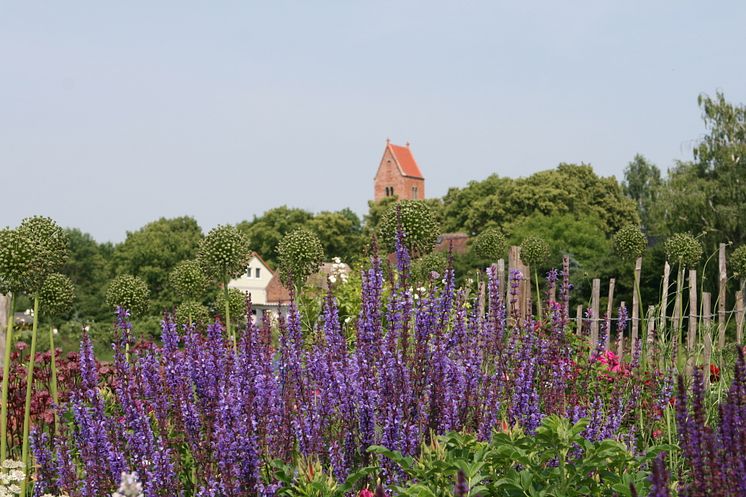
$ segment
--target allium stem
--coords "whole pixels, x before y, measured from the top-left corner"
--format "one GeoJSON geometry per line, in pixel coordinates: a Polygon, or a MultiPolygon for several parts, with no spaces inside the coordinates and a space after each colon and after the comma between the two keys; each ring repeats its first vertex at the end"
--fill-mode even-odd
{"type": "Polygon", "coordinates": [[[10,311],[8,315],[8,322],[6,331],[3,370],[0,416],[0,461],[5,461],[7,458],[7,429],[8,413],[7,404],[10,372],[10,360],[14,320],[15,295],[11,293],[10,302],[10,311]]]}
{"type": "Polygon", "coordinates": [[[57,387],[56,353],[56,350],[54,342],[54,327],[50,326],[49,332],[50,354],[50,367],[51,371],[50,386],[50,390],[54,406],[55,428],[55,435],[59,434],[59,415],[58,417],[59,401],[57,387]]]}
{"type": "Polygon", "coordinates": [[[224,289],[225,311],[225,323],[227,335],[231,338],[233,344],[234,350],[237,350],[236,338],[232,331],[230,320],[230,303],[229,296],[228,279],[227,276],[224,280],[223,291],[224,289]]]}
{"type": "MultiPolygon", "coordinates": [[[[33,386],[33,377],[35,362],[39,307],[39,297],[37,292],[34,298],[34,310],[31,342],[27,372],[26,385],[26,391],[23,428],[22,451],[22,462],[24,471],[28,474],[30,417],[31,411],[31,397],[33,386]]],[[[21,489],[20,496],[26,496],[25,492],[27,477],[21,483],[21,489]]]]}
{"type": "Polygon", "coordinates": [[[538,320],[541,321],[542,319],[542,307],[541,296],[538,277],[538,272],[536,268],[534,268],[535,282],[536,290],[537,310],[538,320]]]}

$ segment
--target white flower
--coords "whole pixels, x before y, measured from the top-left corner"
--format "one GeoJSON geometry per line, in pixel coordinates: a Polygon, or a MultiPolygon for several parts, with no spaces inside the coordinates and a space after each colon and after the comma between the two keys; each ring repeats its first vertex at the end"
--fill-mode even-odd
{"type": "Polygon", "coordinates": [[[341,258],[339,257],[335,257],[332,259],[334,263],[338,265],[341,264],[341,258]]]}
{"type": "Polygon", "coordinates": [[[121,476],[121,482],[118,491],[112,494],[112,497],[143,497],[143,492],[142,485],[139,480],[136,472],[128,473],[123,472],[121,476]]]}
{"type": "Polygon", "coordinates": [[[337,279],[335,275],[333,274],[328,277],[330,283],[335,283],[337,279]]]}

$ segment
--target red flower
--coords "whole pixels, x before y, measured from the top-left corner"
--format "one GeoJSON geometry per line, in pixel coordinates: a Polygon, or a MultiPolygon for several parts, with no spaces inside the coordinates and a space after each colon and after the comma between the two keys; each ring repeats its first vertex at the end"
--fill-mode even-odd
{"type": "Polygon", "coordinates": [[[712,363],[711,363],[709,367],[710,369],[710,381],[713,382],[718,382],[720,378],[720,369],[716,364],[712,363]]]}
{"type": "Polygon", "coordinates": [[[364,488],[360,490],[357,497],[374,497],[374,495],[372,491],[367,488],[364,488]]]}

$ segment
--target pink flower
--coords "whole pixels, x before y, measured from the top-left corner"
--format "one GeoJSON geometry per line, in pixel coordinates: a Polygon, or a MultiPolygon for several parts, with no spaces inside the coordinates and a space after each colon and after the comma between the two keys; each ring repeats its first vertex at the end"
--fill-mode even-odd
{"type": "Polygon", "coordinates": [[[374,497],[374,495],[372,491],[367,488],[364,488],[360,490],[357,497],[374,497]]]}
{"type": "Polygon", "coordinates": [[[605,364],[608,370],[612,372],[622,372],[623,369],[620,361],[618,356],[613,352],[611,350],[607,350],[598,356],[598,362],[605,364]]]}

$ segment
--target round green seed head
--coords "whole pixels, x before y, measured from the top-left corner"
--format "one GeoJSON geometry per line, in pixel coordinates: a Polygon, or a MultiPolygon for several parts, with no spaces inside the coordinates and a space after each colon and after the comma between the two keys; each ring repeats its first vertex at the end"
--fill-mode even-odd
{"type": "Polygon", "coordinates": [[[40,287],[44,280],[48,266],[44,253],[40,251],[28,234],[15,229],[5,228],[0,231],[0,293],[21,293],[34,291],[40,287]]]}
{"type": "Polygon", "coordinates": [[[530,236],[523,241],[521,245],[521,259],[527,264],[532,266],[542,264],[549,256],[550,252],[550,248],[547,242],[541,238],[533,236],[530,236]]]}
{"type": "MultiPolygon", "coordinates": [[[[247,310],[247,305],[246,301],[247,295],[239,289],[233,288],[228,289],[228,305],[231,317],[231,321],[245,319],[247,310]]],[[[215,310],[221,314],[225,312],[225,291],[220,291],[217,295],[215,303],[215,310]]]]}
{"type": "Polygon", "coordinates": [[[185,301],[177,306],[175,312],[175,316],[174,316],[176,324],[180,326],[192,324],[201,324],[206,323],[210,320],[209,311],[207,307],[200,303],[195,301],[185,301]]]}
{"type": "Polygon", "coordinates": [[[679,263],[684,266],[689,267],[696,265],[702,257],[703,252],[703,248],[700,242],[689,233],[676,233],[667,239],[664,243],[664,250],[669,261],[679,263]]]}
{"type": "Polygon", "coordinates": [[[647,245],[647,239],[638,227],[630,224],[625,226],[618,231],[614,237],[614,247],[617,254],[624,260],[634,260],[643,255],[647,245]]]}
{"type": "Polygon", "coordinates": [[[384,214],[379,227],[379,236],[385,249],[389,252],[393,252],[396,247],[397,233],[400,225],[404,235],[404,244],[412,257],[416,257],[430,252],[435,244],[440,230],[432,210],[426,202],[419,200],[402,200],[391,206],[384,214]]]}
{"type": "Polygon", "coordinates": [[[75,288],[70,278],[65,275],[58,273],[53,273],[47,277],[39,293],[41,312],[49,316],[59,316],[64,314],[69,310],[73,303],[75,296],[75,288]]]}
{"type": "Polygon", "coordinates": [[[742,279],[746,279],[746,245],[741,245],[732,252],[729,262],[734,275],[742,279]]]}
{"type": "Polygon", "coordinates": [[[69,241],[66,233],[54,220],[48,217],[40,216],[35,216],[23,219],[17,230],[26,235],[43,255],[45,262],[45,271],[47,275],[60,270],[67,261],[69,254],[69,241]]]}
{"type": "Polygon", "coordinates": [[[507,242],[506,238],[502,232],[495,228],[488,228],[477,236],[471,248],[478,257],[494,262],[503,257],[507,248],[507,242]]]}
{"type": "Polygon", "coordinates": [[[285,235],[278,246],[280,276],[283,283],[287,285],[292,284],[302,285],[310,275],[318,271],[323,261],[324,255],[323,246],[316,235],[302,228],[298,228],[285,235]]]}
{"type": "Polygon", "coordinates": [[[232,278],[240,276],[245,270],[251,256],[248,239],[234,226],[226,225],[214,227],[201,242],[197,259],[206,274],[222,282],[226,278],[232,278]]]}
{"type": "Polygon", "coordinates": [[[195,260],[181,261],[169,274],[169,281],[177,296],[181,300],[194,300],[202,297],[207,288],[208,284],[207,278],[200,264],[195,260]]]}
{"type": "Polygon", "coordinates": [[[141,315],[147,312],[148,306],[149,290],[145,281],[138,277],[125,274],[116,277],[112,280],[106,293],[107,304],[113,308],[117,306],[130,311],[134,315],[141,315]]]}

